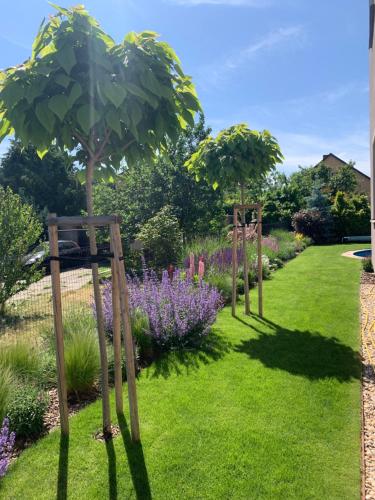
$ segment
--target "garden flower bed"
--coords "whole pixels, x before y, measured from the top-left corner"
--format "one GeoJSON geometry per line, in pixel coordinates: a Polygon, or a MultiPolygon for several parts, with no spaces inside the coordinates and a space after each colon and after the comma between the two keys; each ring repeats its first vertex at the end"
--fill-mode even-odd
{"type": "MultiPolygon", "coordinates": [[[[56,430],[22,453],[1,481],[0,494],[2,498],[23,499],[25,490],[31,498],[46,499],[64,493],[67,498],[104,498],[116,491],[118,496],[163,499],[167,493],[173,498],[244,498],[301,498],[301,491],[306,498],[356,498],[360,492],[359,441],[360,367],[358,357],[359,302],[358,295],[360,264],[356,260],[341,258],[345,246],[311,247],[264,283],[265,318],[247,317],[240,312],[239,319],[232,318],[229,307],[222,310],[213,328],[211,349],[176,351],[165,354],[140,373],[138,388],[142,446],[131,445],[126,422],[119,418],[121,433],[108,447],[93,438],[101,424],[101,403],[97,401],[72,417],[69,445],[60,441],[60,433],[56,430]]],[[[252,289],[252,301],[258,291],[252,289]]]]}

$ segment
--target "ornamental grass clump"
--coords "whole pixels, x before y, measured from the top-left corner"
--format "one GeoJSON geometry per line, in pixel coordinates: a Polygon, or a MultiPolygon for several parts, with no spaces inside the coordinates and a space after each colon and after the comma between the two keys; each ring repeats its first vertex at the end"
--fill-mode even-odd
{"type": "Polygon", "coordinates": [[[15,440],[15,432],[10,432],[9,427],[9,419],[5,418],[0,429],[0,478],[4,476],[7,471],[9,465],[10,459],[14,444],[15,440]]]}
{"type": "MultiPolygon", "coordinates": [[[[219,291],[202,280],[195,284],[188,277],[184,279],[178,270],[174,273],[172,279],[169,278],[168,273],[164,271],[160,280],[154,271],[144,270],[143,279],[136,277],[128,277],[128,283],[131,314],[138,313],[141,309],[148,319],[148,329],[147,333],[152,339],[155,346],[163,350],[189,346],[196,346],[209,332],[223,303],[219,291]]],[[[108,282],[104,290],[104,305],[106,326],[107,330],[112,330],[111,295],[111,283],[108,282]]]]}

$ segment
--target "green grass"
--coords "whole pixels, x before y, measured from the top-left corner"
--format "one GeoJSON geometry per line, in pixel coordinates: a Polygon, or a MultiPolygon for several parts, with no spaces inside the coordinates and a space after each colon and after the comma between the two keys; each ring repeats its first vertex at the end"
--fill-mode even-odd
{"type": "MultiPolygon", "coordinates": [[[[238,319],[232,319],[229,307],[221,313],[216,325],[211,347],[202,352],[170,355],[142,372],[138,384],[142,445],[131,445],[126,420],[120,419],[122,434],[106,445],[92,438],[101,425],[101,402],[96,402],[71,419],[71,433],[69,442],[61,440],[57,430],[23,453],[0,484],[0,498],[6,499],[45,499],[58,498],[81,499],[123,498],[186,499],[210,498],[215,499],[358,499],[360,490],[360,367],[357,353],[359,346],[359,284],[360,261],[341,257],[341,253],[364,245],[341,246],[311,247],[274,274],[271,280],[264,283],[265,319],[261,320],[255,315],[249,318],[242,314],[243,304],[238,307],[238,319]]],[[[256,290],[251,295],[254,310],[256,290]]]]}

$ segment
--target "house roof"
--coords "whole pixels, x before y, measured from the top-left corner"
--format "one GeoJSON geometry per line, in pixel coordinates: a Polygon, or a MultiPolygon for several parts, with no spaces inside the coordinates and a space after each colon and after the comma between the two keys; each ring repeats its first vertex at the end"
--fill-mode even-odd
{"type": "MultiPolygon", "coordinates": [[[[328,157],[333,157],[344,165],[349,165],[349,164],[334,154],[333,153],[329,153],[324,155],[321,161],[315,166],[317,166],[324,162],[328,157]]],[[[358,173],[367,179],[371,180],[370,179],[370,177],[366,174],[359,170],[355,167],[351,165],[351,168],[358,173]]]]}

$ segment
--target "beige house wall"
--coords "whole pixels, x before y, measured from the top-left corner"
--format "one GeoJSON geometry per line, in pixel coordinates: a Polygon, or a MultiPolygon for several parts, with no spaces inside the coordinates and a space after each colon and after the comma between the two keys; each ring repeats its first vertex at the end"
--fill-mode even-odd
{"type": "MultiPolygon", "coordinates": [[[[356,192],[360,194],[366,194],[369,200],[370,200],[371,191],[371,187],[370,178],[355,169],[353,169],[357,182],[356,192]]],[[[322,163],[329,167],[335,173],[344,165],[347,163],[331,154],[328,155],[324,155],[323,158],[322,163]]]]}

